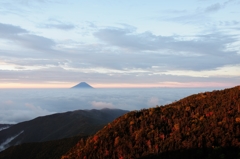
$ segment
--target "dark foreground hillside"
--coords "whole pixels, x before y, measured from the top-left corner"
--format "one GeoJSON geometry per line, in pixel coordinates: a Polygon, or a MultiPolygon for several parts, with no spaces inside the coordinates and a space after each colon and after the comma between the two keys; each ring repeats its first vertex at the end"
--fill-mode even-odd
{"type": "Polygon", "coordinates": [[[87,138],[83,136],[76,136],[74,137],[57,140],[50,141],[37,143],[25,143],[21,145],[13,146],[0,153],[0,159],[57,159],[61,158],[62,155],[66,153],[69,149],[75,145],[76,145],[79,140],[84,140],[87,138]]]}
{"type": "Polygon", "coordinates": [[[98,110],[92,109],[94,110],[79,110],[63,113],[54,114],[37,118],[29,121],[19,123],[12,126],[7,129],[0,131],[0,151],[10,146],[24,143],[37,142],[43,142],[53,140],[55,140],[72,137],[80,134],[85,136],[92,135],[104,127],[107,123],[111,122],[116,118],[128,112],[128,111],[117,109],[106,109],[98,110]]]}
{"type": "Polygon", "coordinates": [[[203,93],[193,95],[168,105],[128,113],[118,118],[91,137],[87,139],[86,143],[81,141],[76,145],[66,154],[61,159],[71,159],[75,158],[84,159],[134,159],[139,158],[143,159],[148,158],[164,158],[162,159],[173,158],[218,158],[235,159],[240,158],[240,86],[229,89],[203,93]]]}

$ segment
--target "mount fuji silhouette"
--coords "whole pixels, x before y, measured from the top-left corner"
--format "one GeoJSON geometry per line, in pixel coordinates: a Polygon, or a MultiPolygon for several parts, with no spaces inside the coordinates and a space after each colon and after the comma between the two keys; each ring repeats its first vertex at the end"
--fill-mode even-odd
{"type": "Polygon", "coordinates": [[[94,88],[85,82],[82,82],[72,87],[73,88],[94,88]]]}

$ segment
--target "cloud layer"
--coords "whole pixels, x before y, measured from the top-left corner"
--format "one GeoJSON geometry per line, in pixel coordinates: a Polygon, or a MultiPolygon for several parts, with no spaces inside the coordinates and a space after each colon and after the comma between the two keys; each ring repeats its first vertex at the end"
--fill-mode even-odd
{"type": "Polygon", "coordinates": [[[126,110],[139,110],[145,108],[154,107],[157,105],[164,105],[189,95],[195,93],[212,90],[213,88],[209,89],[205,88],[191,89],[193,88],[180,88],[176,89],[170,88],[158,88],[153,89],[99,89],[87,90],[65,89],[8,89],[0,91],[0,123],[16,123],[28,120],[30,120],[39,116],[43,116],[51,114],[82,109],[89,109],[116,108],[126,110]]]}

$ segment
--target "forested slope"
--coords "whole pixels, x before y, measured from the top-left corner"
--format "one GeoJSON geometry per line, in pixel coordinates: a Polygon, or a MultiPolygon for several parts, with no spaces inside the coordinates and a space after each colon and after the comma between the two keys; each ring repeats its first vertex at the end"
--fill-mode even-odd
{"type": "Polygon", "coordinates": [[[78,158],[83,159],[115,159],[156,158],[162,156],[161,158],[168,158],[172,155],[176,157],[181,157],[175,155],[185,155],[185,158],[236,158],[240,157],[239,149],[240,145],[240,86],[234,87],[234,88],[217,91],[195,94],[168,105],[137,111],[133,111],[118,118],[98,132],[93,136],[88,138],[86,142],[79,141],[77,145],[70,150],[66,155],[62,156],[62,159],[78,158]]]}

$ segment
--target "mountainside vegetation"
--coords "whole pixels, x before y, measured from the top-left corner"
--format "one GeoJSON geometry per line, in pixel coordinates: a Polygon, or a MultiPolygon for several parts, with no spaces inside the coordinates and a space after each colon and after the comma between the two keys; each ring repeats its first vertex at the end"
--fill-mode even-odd
{"type": "Polygon", "coordinates": [[[211,158],[229,158],[234,159],[240,158],[240,85],[233,88],[217,91],[195,94],[165,106],[158,106],[153,108],[130,112],[116,119],[94,135],[88,138],[85,142],[81,140],[67,153],[61,157],[64,159],[110,159],[165,158],[211,158]]]}

